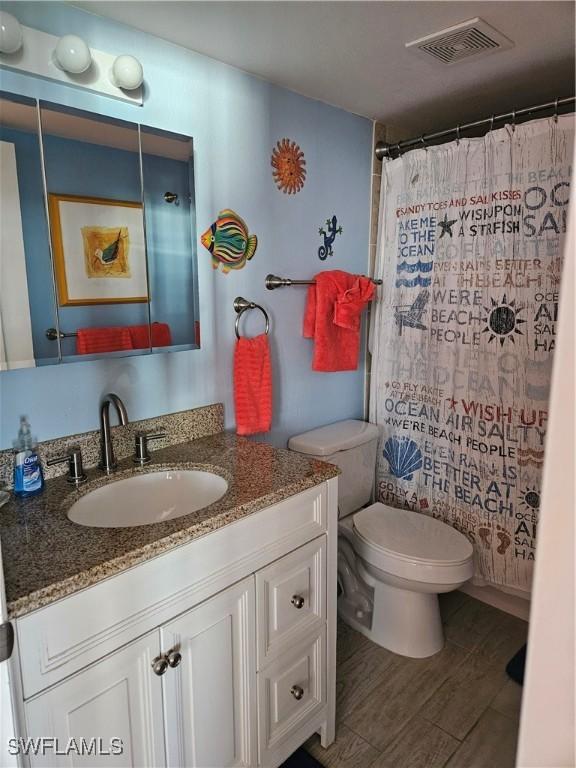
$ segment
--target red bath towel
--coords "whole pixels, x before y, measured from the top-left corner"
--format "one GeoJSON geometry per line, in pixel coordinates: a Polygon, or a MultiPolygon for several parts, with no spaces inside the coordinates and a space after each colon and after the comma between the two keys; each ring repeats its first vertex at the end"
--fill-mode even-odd
{"type": "Polygon", "coordinates": [[[146,324],[132,326],[128,326],[134,349],[142,349],[150,346],[150,332],[151,334],[151,341],[152,347],[170,346],[172,344],[170,326],[166,323],[154,322],[150,325],[146,324]]]}
{"type": "Polygon", "coordinates": [[[127,327],[119,326],[121,327],[85,328],[77,329],[76,354],[91,354],[129,350],[133,348],[129,331],[127,327]]]}
{"type": "Polygon", "coordinates": [[[238,435],[247,435],[270,431],[272,416],[272,382],[270,353],[267,334],[262,334],[253,338],[242,337],[236,341],[234,360],[234,395],[237,431],[238,435]]]}
{"type": "Polygon", "coordinates": [[[313,370],[327,372],[357,370],[360,342],[361,313],[374,294],[374,285],[370,279],[338,270],[330,270],[317,274],[314,279],[316,283],[308,289],[303,332],[304,337],[314,339],[313,370]]]}

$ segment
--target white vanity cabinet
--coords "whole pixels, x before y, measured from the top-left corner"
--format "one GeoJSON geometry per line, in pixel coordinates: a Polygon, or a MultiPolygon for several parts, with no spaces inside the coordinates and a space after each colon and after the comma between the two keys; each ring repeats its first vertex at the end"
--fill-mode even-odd
{"type": "Polygon", "coordinates": [[[314,732],[319,731],[325,747],[334,739],[336,607],[337,496],[336,479],[331,479],[16,620],[21,696],[21,737],[57,736],[59,751],[67,749],[71,738],[99,745],[116,754],[79,756],[49,752],[29,758],[32,768],[80,765],[193,768],[227,768],[231,766],[278,766],[314,732]],[[119,754],[114,739],[122,739],[123,752],[119,754]]]}
{"type": "MultiPolygon", "coordinates": [[[[94,738],[89,748],[112,754],[84,758],[87,764],[97,766],[152,766],[160,768],[165,765],[165,753],[161,681],[151,673],[151,663],[158,651],[158,633],[154,632],[130,644],[24,704],[28,736],[34,739],[49,736],[57,737],[59,752],[66,752],[71,738],[79,742],[83,738],[88,742],[94,738]],[[119,749],[115,739],[121,739],[121,754],[119,749]]],[[[40,768],[58,768],[62,766],[74,766],[83,761],[73,754],[56,754],[56,749],[38,749],[38,754],[30,754],[31,765],[40,768]]]]}

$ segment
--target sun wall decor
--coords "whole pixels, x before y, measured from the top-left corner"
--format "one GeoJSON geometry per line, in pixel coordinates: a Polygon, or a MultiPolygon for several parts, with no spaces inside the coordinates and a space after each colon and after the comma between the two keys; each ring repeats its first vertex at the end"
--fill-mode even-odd
{"type": "Polygon", "coordinates": [[[284,138],[278,141],[272,152],[271,159],[271,163],[273,170],[273,176],[278,189],[287,194],[295,194],[301,190],[304,184],[306,177],[306,172],[304,154],[300,147],[294,141],[284,138]]]}

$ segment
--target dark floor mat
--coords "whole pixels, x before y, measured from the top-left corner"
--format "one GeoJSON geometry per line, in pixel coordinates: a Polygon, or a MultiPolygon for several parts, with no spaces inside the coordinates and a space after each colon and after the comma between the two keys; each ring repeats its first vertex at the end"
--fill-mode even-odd
{"type": "Polygon", "coordinates": [[[506,672],[510,678],[518,684],[523,685],[525,666],[527,646],[525,644],[506,665],[506,672]]]}
{"type": "Polygon", "coordinates": [[[313,757],[307,753],[305,749],[299,748],[282,764],[280,768],[323,768],[322,764],[313,757]]]}

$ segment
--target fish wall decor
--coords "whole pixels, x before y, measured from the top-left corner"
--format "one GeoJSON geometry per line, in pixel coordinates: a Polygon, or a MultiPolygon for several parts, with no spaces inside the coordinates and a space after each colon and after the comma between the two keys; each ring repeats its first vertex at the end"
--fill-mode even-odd
{"type": "Polygon", "coordinates": [[[231,209],[222,209],[217,218],[201,236],[202,245],[209,251],[212,257],[212,265],[215,270],[220,265],[223,273],[227,273],[233,269],[242,269],[255,254],[258,242],[257,235],[249,235],[248,227],[242,218],[231,209]]]}

